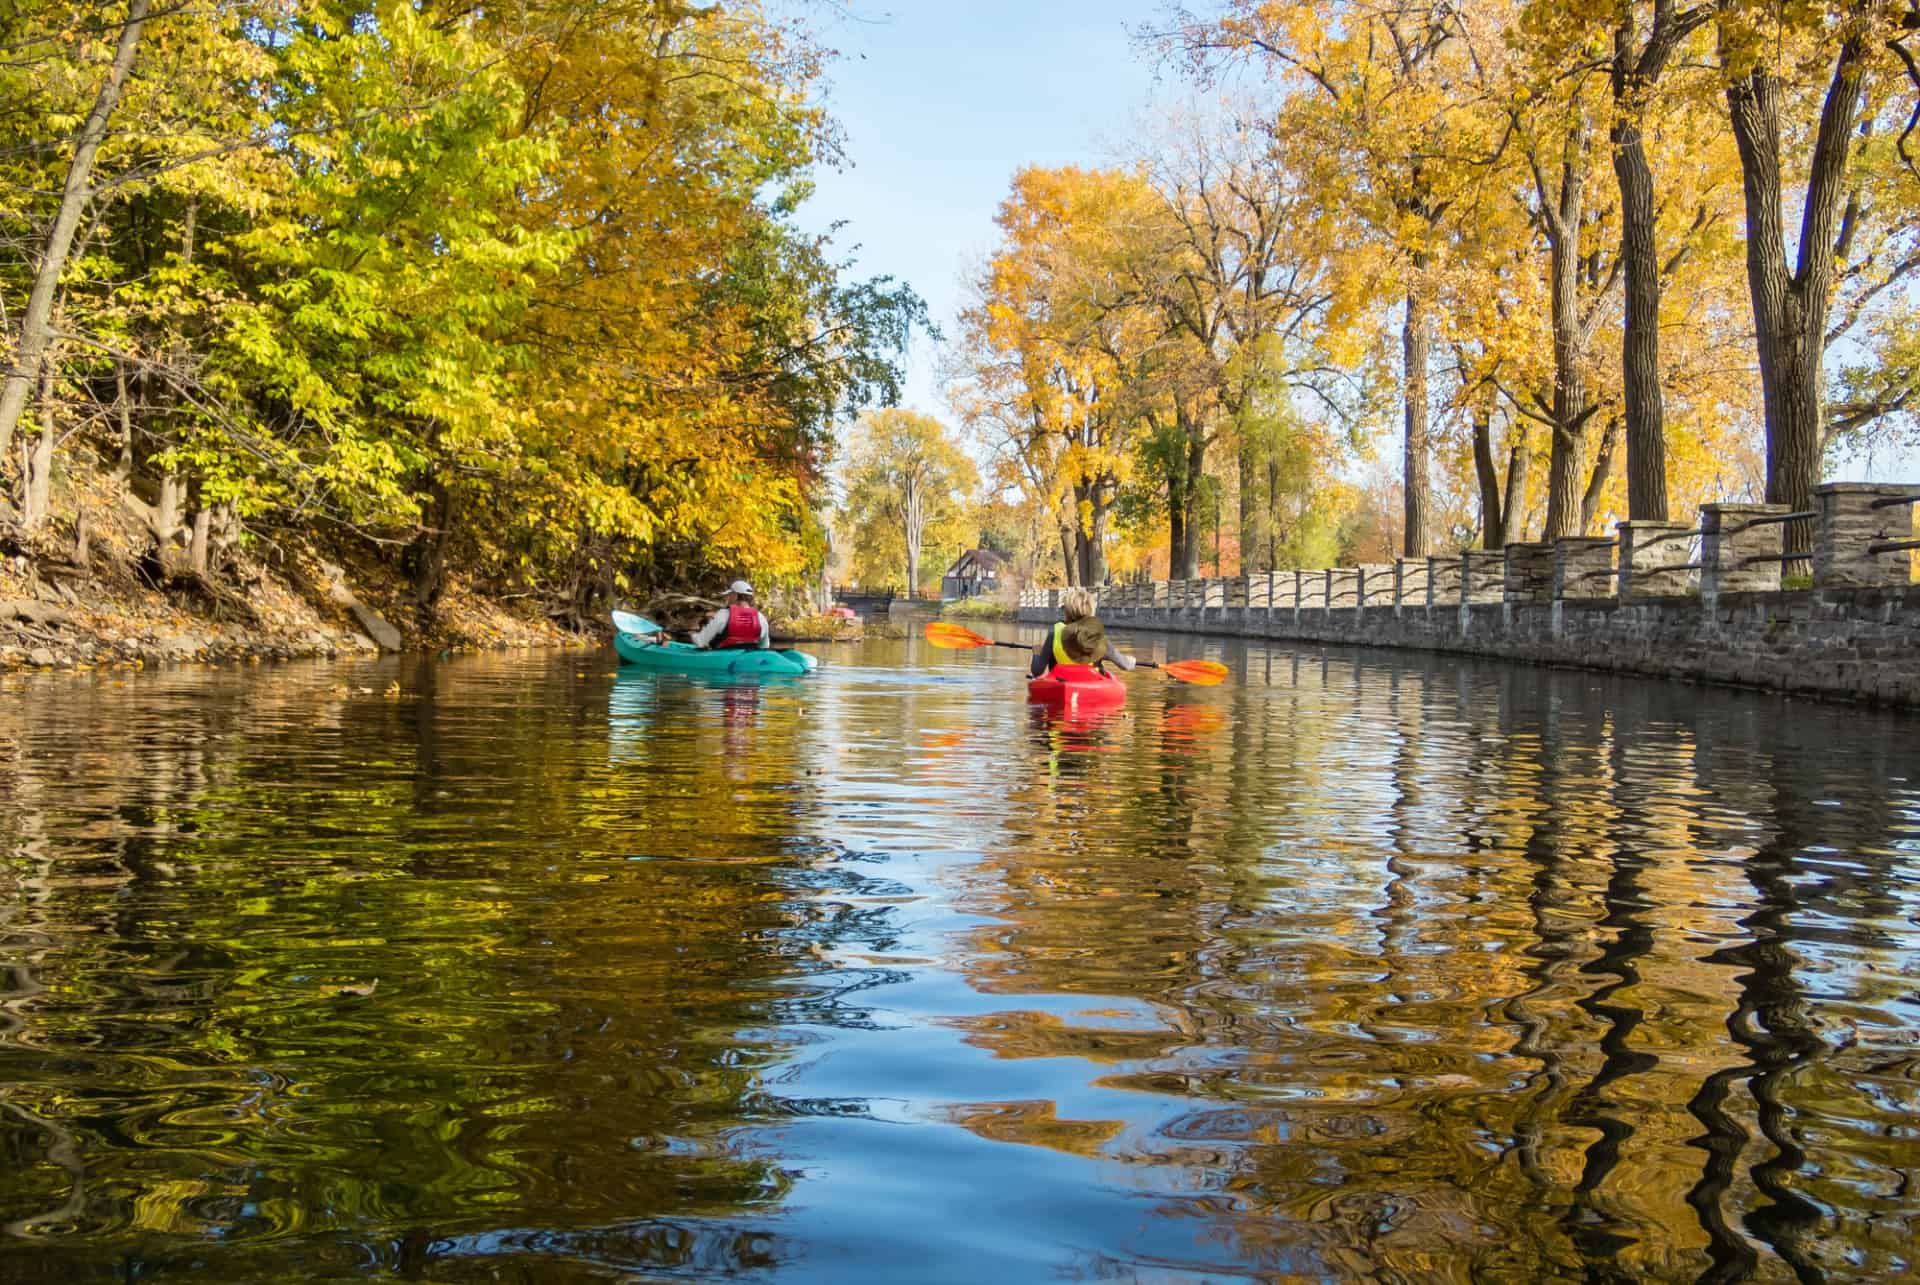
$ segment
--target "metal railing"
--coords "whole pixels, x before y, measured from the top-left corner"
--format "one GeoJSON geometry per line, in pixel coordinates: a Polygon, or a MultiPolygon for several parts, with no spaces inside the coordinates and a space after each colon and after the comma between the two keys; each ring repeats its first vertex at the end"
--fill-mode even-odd
{"type": "MultiPolygon", "coordinates": [[[[1699,525],[1682,530],[1636,529],[1638,523],[1622,523],[1618,541],[1571,536],[1566,547],[1552,553],[1543,542],[1514,542],[1503,559],[1494,550],[1470,549],[1448,556],[1401,559],[1395,567],[1380,564],[1173,581],[1141,581],[1138,586],[1108,586],[1110,607],[1212,614],[1223,608],[1252,615],[1353,610],[1376,606],[1440,608],[1505,600],[1517,604],[1570,595],[1569,585],[1615,579],[1621,594],[1674,592],[1658,578],[1696,572],[1702,594],[1776,591],[1772,578],[1737,575],[1741,568],[1812,563],[1814,590],[1908,586],[1913,578],[1906,562],[1881,556],[1920,550],[1920,538],[1908,539],[1901,525],[1861,520],[1868,512],[1920,504],[1920,487],[1901,483],[1898,495],[1882,484],[1824,483],[1815,489],[1817,509],[1756,513],[1746,504],[1704,506],[1699,525]],[[1733,538],[1747,531],[1809,522],[1820,525],[1811,548],[1774,552],[1764,540],[1749,554],[1733,538]],[[1682,562],[1634,566],[1634,555],[1673,542],[1694,542],[1682,562]],[[1598,556],[1607,556],[1615,565],[1592,565],[1598,556]]],[[[1020,594],[1021,606],[1047,606],[1058,592],[1027,589],[1020,594]]],[[[1606,588],[1581,597],[1587,602],[1614,596],[1606,588]]]]}

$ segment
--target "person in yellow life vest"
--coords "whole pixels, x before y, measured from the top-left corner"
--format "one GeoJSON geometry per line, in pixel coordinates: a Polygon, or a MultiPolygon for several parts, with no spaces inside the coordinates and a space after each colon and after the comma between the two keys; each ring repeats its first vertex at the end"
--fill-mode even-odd
{"type": "Polygon", "coordinates": [[[1137,667],[1135,659],[1115,649],[1107,638],[1104,626],[1094,614],[1094,599],[1091,592],[1083,588],[1071,588],[1063,594],[1061,605],[1062,620],[1052,626],[1046,639],[1036,646],[1030,668],[1030,677],[1041,677],[1058,664],[1101,665],[1110,662],[1127,671],[1137,667]]]}

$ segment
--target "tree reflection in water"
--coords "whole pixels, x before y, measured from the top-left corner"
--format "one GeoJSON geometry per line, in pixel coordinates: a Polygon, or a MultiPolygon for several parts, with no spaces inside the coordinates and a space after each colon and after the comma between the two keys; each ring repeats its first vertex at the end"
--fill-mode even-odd
{"type": "Polygon", "coordinates": [[[838,650],[813,678],[747,685],[616,674],[601,658],[496,658],[9,682],[0,730],[0,1269],[77,1276],[404,1273],[441,1279],[774,1276],[799,1280],[1137,1277],[1884,1279],[1912,1271],[1911,1131],[1920,1093],[1914,970],[1920,838],[1911,719],[1761,697],[1420,657],[1142,640],[1150,658],[1207,649],[1235,667],[1232,685],[1198,690],[1136,673],[1124,710],[1066,721],[1019,702],[1020,673],[1002,660],[881,643],[838,650]]]}

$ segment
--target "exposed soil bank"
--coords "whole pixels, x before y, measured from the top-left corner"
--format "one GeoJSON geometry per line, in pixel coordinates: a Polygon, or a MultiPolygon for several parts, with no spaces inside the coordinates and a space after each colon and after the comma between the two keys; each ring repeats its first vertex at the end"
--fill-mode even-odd
{"type": "Polygon", "coordinates": [[[55,514],[32,531],[24,530],[0,509],[0,670],[123,667],[158,664],[326,657],[404,650],[440,650],[589,644],[597,641],[548,621],[532,594],[509,601],[491,599],[456,576],[427,621],[397,571],[349,546],[328,549],[312,538],[272,532],[219,545],[206,557],[207,573],[193,571],[187,549],[177,543],[157,547],[138,497],[113,479],[97,475],[63,489],[55,514]]]}

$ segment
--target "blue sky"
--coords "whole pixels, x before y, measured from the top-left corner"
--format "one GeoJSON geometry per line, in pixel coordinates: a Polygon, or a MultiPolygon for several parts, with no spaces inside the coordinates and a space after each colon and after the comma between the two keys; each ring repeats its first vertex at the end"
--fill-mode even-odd
{"type": "MultiPolygon", "coordinates": [[[[841,57],[831,66],[827,106],[844,128],[847,167],[824,171],[800,221],[817,230],[844,219],[836,244],[854,252],[860,275],[890,275],[908,282],[926,299],[937,325],[953,336],[966,274],[994,244],[993,217],[1015,170],[1025,165],[1097,164],[1105,160],[1154,91],[1156,66],[1131,43],[1130,32],[1164,11],[1154,0],[898,0],[890,4],[851,0],[845,16],[833,17],[825,5],[806,11],[841,57]]],[[[937,389],[937,353],[924,341],[913,351],[905,406],[945,417],[947,408],[937,389]]]]}
{"type": "MultiPolygon", "coordinates": [[[[1192,88],[1131,39],[1141,26],[1165,19],[1166,5],[1155,0],[777,0],[774,11],[802,15],[840,55],[829,68],[826,104],[844,131],[845,166],[818,172],[816,194],[799,215],[802,225],[819,231],[843,220],[836,242],[861,276],[889,275],[912,284],[949,337],[964,296],[963,278],[993,248],[993,217],[1016,169],[1026,165],[1103,164],[1121,154],[1149,102],[1189,99],[1192,88]]],[[[1920,476],[1920,448],[1888,442],[1871,456],[1834,460],[1828,475],[1846,479],[1907,480],[1920,476]]],[[[911,352],[905,407],[950,419],[939,389],[937,347],[922,339],[911,352]]]]}

